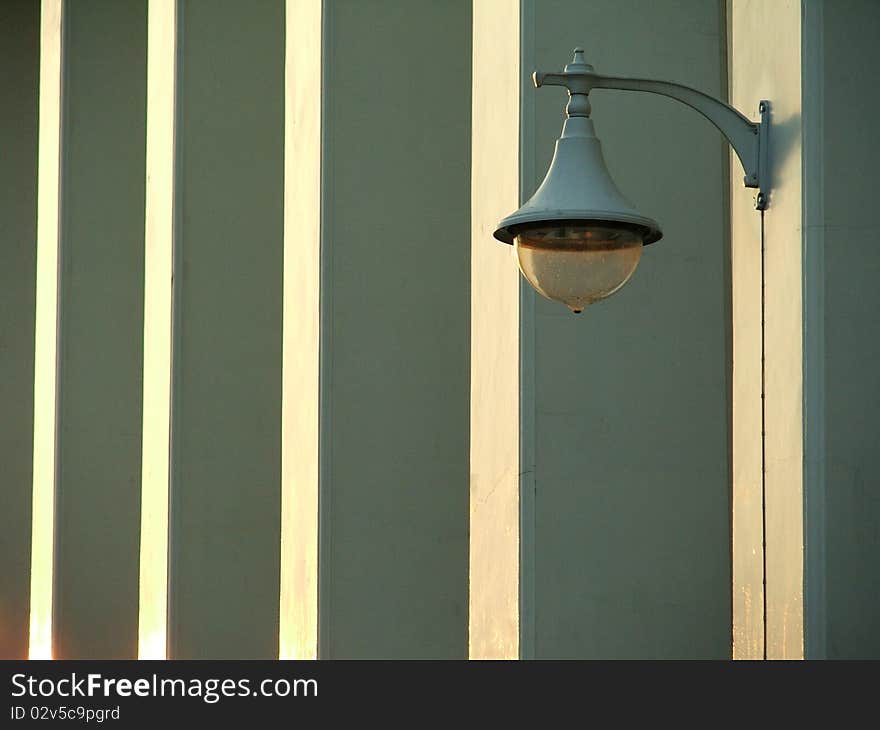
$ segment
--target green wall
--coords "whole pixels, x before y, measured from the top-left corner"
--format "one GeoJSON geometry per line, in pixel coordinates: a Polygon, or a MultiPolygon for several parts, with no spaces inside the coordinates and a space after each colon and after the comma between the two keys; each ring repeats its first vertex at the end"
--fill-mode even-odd
{"type": "Polygon", "coordinates": [[[56,506],[54,633],[54,658],[132,658],[136,657],[140,507],[145,148],[146,90],[146,2],[109,3],[104,0],[80,0],[67,4],[63,48],[65,70],[62,113],[62,155],[58,463],[56,506]]]}
{"type": "Polygon", "coordinates": [[[322,311],[319,653],[323,658],[463,658],[467,657],[468,523],[468,403],[470,191],[470,3],[465,1],[334,0],[325,4],[322,311]]]}
{"type": "MultiPolygon", "coordinates": [[[[320,651],[322,658],[467,656],[471,3],[332,0],[325,5],[322,269],[320,651]]],[[[730,650],[730,335],[726,142],[703,118],[672,100],[600,89],[593,94],[594,118],[613,176],[637,207],[660,221],[666,237],[647,250],[631,284],[578,317],[523,290],[523,476],[534,493],[524,520],[524,653],[540,657],[728,657],[730,650]]],[[[277,650],[279,560],[284,50],[284,2],[180,2],[178,168],[169,641],[172,657],[271,657],[277,650]]],[[[135,637],[142,333],[145,4],[79,0],[69,5],[65,77],[55,634],[57,656],[131,656],[135,637]]],[[[807,656],[880,657],[880,497],[876,494],[880,395],[877,288],[880,259],[872,216],[880,154],[874,129],[880,106],[873,89],[880,6],[867,0],[815,2],[817,25],[804,27],[811,71],[804,73],[806,253],[818,261],[806,278],[807,656]]],[[[27,653],[31,490],[39,4],[0,2],[2,77],[0,196],[0,399],[5,413],[0,422],[0,657],[22,657],[27,653]]],[[[559,69],[579,44],[600,72],[670,78],[724,98],[726,79],[723,2],[529,0],[523,3],[523,79],[532,68],[559,69]]],[[[564,91],[523,84],[523,195],[531,194],[546,168],[563,119],[564,91]]]]}
{"type": "MultiPolygon", "coordinates": [[[[719,658],[729,656],[731,630],[729,406],[730,337],[726,141],[704,118],[675,101],[652,95],[600,90],[591,95],[595,125],[612,175],[637,208],[660,222],[665,238],[646,249],[634,278],[621,292],[578,315],[539,297],[534,300],[534,349],[523,356],[534,361],[534,414],[524,405],[525,433],[533,438],[534,470],[534,605],[523,631],[533,631],[534,651],[538,658],[719,658]]],[[[599,73],[673,79],[724,99],[726,92],[724,4],[701,1],[669,2],[535,0],[531,13],[535,67],[545,70],[561,69],[579,44],[599,73]]],[[[561,89],[525,89],[534,96],[534,178],[525,178],[523,194],[529,196],[544,174],[562,124],[565,95],[561,89]]],[[[531,120],[525,115],[527,159],[531,120]]]]}
{"type": "Polygon", "coordinates": [[[278,650],[280,507],[284,81],[284,3],[280,0],[205,2],[181,0],[178,10],[177,158],[172,443],[172,472],[170,505],[169,654],[171,658],[273,658],[278,650]]]}
{"type": "Polygon", "coordinates": [[[830,658],[880,658],[880,462],[877,448],[880,431],[880,301],[877,284],[880,275],[880,245],[875,218],[880,148],[877,135],[880,101],[874,92],[879,57],[880,5],[870,0],[825,1],[822,26],[823,91],[821,163],[825,170],[813,168],[813,174],[823,174],[821,233],[824,239],[823,305],[819,316],[824,317],[824,466],[825,521],[812,524],[812,536],[825,532],[825,651],[830,658]]]}
{"type": "Polygon", "coordinates": [[[0,520],[0,659],[27,658],[28,643],[31,527],[35,294],[36,276],[36,215],[40,25],[39,4],[29,0],[6,0],[0,4],[0,97],[3,101],[0,110],[0,405],[0,491],[2,495],[0,520]]]}

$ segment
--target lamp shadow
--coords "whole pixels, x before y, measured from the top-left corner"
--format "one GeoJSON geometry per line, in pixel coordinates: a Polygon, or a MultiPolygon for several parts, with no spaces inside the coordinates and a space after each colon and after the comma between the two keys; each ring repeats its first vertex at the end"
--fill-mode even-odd
{"type": "Polygon", "coordinates": [[[774,193],[776,181],[780,179],[780,171],[784,168],[791,158],[802,146],[802,118],[799,113],[793,114],[780,121],[775,118],[773,103],[770,101],[770,120],[768,159],[770,163],[768,172],[769,178],[765,184],[769,192],[769,197],[767,209],[771,211],[774,201],[774,193]]]}

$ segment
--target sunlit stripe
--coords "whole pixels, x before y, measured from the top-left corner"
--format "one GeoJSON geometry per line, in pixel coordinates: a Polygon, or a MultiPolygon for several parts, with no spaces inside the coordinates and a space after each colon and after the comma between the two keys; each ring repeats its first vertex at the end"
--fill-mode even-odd
{"type": "Polygon", "coordinates": [[[731,218],[733,297],[733,578],[734,658],[803,659],[803,562],[804,558],[803,439],[803,273],[802,142],[800,121],[789,129],[777,121],[802,119],[801,3],[791,0],[775,3],[740,0],[730,3],[730,103],[755,115],[758,99],[769,99],[775,126],[771,134],[772,191],[769,209],[761,217],[754,211],[753,192],[742,188],[731,163],[731,218]],[[764,550],[761,544],[762,524],[766,526],[764,550]],[[762,415],[761,393],[762,377],[764,386],[762,415]],[[782,37],[775,30],[788,29],[782,37]],[[785,147],[785,154],[772,154],[785,147]]]}
{"type": "Polygon", "coordinates": [[[140,551],[138,657],[144,659],[160,659],[166,656],[167,613],[169,462],[171,410],[172,294],[174,247],[174,192],[176,33],[177,0],[150,0],[148,14],[146,185],[143,416],[142,485],[140,551]]]}
{"type": "MultiPolygon", "coordinates": [[[[761,219],[752,202],[753,193],[742,187],[742,171],[735,154],[731,150],[730,165],[731,233],[732,339],[733,361],[732,382],[732,630],[734,659],[761,659],[764,655],[764,565],[762,495],[763,464],[762,373],[762,304],[761,219]]],[[[731,39],[728,63],[730,70],[730,100],[737,108],[748,109],[755,104],[751,78],[737,69],[742,40],[737,23],[742,6],[738,4],[730,18],[731,39]]]]}
{"type": "MultiPolygon", "coordinates": [[[[773,158],[771,175],[775,196],[763,218],[765,311],[764,316],[765,443],[766,549],[766,654],[769,659],[803,659],[803,558],[804,554],[803,443],[803,276],[802,139],[800,122],[788,142],[786,153],[773,158]]],[[[734,72],[750,78],[752,99],[770,99],[773,119],[802,119],[801,35],[802,3],[792,1],[774,4],[772,19],[762,3],[753,3],[751,14],[756,28],[746,54],[750,61],[738,60],[734,72]],[[759,70],[773,67],[772,81],[756,79],[759,70]],[[781,39],[770,28],[787,28],[781,39]],[[769,55],[754,52],[759,47],[769,55]]],[[[786,139],[783,133],[777,132],[777,143],[786,139]]]]}
{"type": "Polygon", "coordinates": [[[279,658],[285,659],[313,659],[317,657],[318,448],[320,244],[322,1],[318,0],[286,0],[285,99],[285,161],[282,428],[282,499],[279,658]]]}
{"type": "Polygon", "coordinates": [[[33,477],[33,501],[29,657],[33,659],[52,659],[52,619],[57,410],[57,379],[59,222],[61,75],[63,12],[63,0],[43,0],[41,11],[37,249],[37,273],[35,339],[33,477]]]}
{"type": "Polygon", "coordinates": [[[519,276],[511,248],[492,240],[495,223],[519,205],[520,0],[482,0],[473,7],[471,318],[471,442],[469,652],[471,658],[517,658],[519,654],[519,406],[519,276]]]}

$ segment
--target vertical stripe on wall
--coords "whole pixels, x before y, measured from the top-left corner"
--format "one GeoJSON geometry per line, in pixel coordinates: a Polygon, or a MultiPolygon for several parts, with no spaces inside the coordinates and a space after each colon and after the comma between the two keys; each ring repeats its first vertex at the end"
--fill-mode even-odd
{"type": "Polygon", "coordinates": [[[176,207],[172,459],[171,475],[168,645],[171,658],[275,658],[278,654],[281,481],[282,323],[284,179],[284,1],[251,2],[182,0],[179,7],[176,207]]]}
{"type": "Polygon", "coordinates": [[[801,1],[789,0],[768,3],[757,0],[732,0],[730,23],[731,104],[755,118],[760,99],[771,100],[771,190],[769,207],[762,216],[754,210],[753,192],[742,188],[739,165],[731,163],[731,187],[734,354],[734,646],[736,658],[803,658],[803,355],[802,156],[801,1]],[[755,603],[761,600],[758,566],[759,556],[763,563],[765,614],[758,611],[755,603]],[[755,388],[763,382],[763,409],[755,388]],[[763,532],[765,548],[762,556],[757,536],[763,532]],[[763,445],[755,438],[763,430],[763,445]],[[763,459],[759,459],[757,448],[763,447],[763,459]]]}
{"type": "Polygon", "coordinates": [[[466,655],[467,553],[467,392],[469,111],[471,3],[345,0],[328,4],[325,81],[324,289],[322,359],[321,607],[320,656],[328,658],[462,658],[466,655]]]}
{"type": "MultiPolygon", "coordinates": [[[[537,517],[536,468],[537,448],[536,353],[536,307],[538,294],[525,279],[517,274],[519,285],[519,473],[519,620],[519,658],[527,660],[536,658],[537,624],[536,566],[537,560],[537,517]]],[[[534,188],[536,147],[536,96],[531,74],[526,71],[535,68],[536,50],[536,0],[520,0],[520,82],[519,203],[525,202],[534,188]]]]}
{"type": "Polygon", "coordinates": [[[133,659],[137,654],[139,508],[140,504],[143,280],[146,2],[107,3],[103,0],[77,0],[66,7],[64,36],[63,155],[61,194],[61,234],[57,478],[54,620],[54,657],[61,659],[133,659]]]}
{"type": "Polygon", "coordinates": [[[773,155],[776,204],[765,212],[763,234],[765,265],[765,446],[766,518],[767,658],[803,659],[803,340],[802,175],[801,128],[799,124],[785,125],[785,121],[802,119],[801,74],[801,2],[790,0],[781,4],[780,13],[785,13],[777,26],[789,29],[780,44],[777,33],[763,42],[778,54],[780,65],[773,82],[780,88],[777,93],[758,94],[758,98],[773,100],[772,112],[776,139],[772,143],[776,150],[789,149],[788,154],[773,155]]]}
{"type": "Polygon", "coordinates": [[[43,0],[41,12],[38,192],[37,251],[37,290],[35,324],[33,487],[29,657],[36,659],[52,658],[52,620],[57,414],[57,356],[58,330],[59,228],[60,126],[62,83],[61,68],[64,0],[43,0]]]}
{"type": "Polygon", "coordinates": [[[517,658],[519,654],[519,597],[520,347],[519,276],[511,247],[496,242],[491,235],[498,221],[518,207],[520,171],[520,0],[489,0],[473,4],[472,122],[471,325],[470,542],[469,652],[471,659],[517,658]]]}
{"type": "Polygon", "coordinates": [[[470,0],[337,0],[325,4],[324,119],[322,245],[320,576],[320,654],[322,658],[464,658],[467,653],[467,606],[469,237],[471,4],[470,0]]]}
{"type": "Polygon", "coordinates": [[[0,477],[2,481],[3,505],[0,514],[0,659],[25,659],[28,651],[29,596],[32,509],[34,333],[36,263],[40,5],[32,0],[6,0],[0,4],[0,97],[5,108],[0,116],[0,143],[3,149],[3,163],[0,167],[0,341],[0,402],[4,411],[0,422],[0,477]]]}
{"type": "MultiPolygon", "coordinates": [[[[575,316],[560,305],[537,296],[535,304],[535,535],[536,657],[541,658],[726,658],[730,652],[729,328],[727,310],[725,141],[717,129],[689,107],[658,95],[598,89],[591,93],[592,117],[611,176],[637,209],[659,221],[665,238],[646,248],[632,280],[619,293],[575,316]]],[[[719,3],[697,0],[645,3],[592,0],[560,3],[558,12],[535,11],[536,68],[553,71],[568,63],[574,46],[583,46],[598,72],[674,80],[723,98],[722,23],[719,3]]],[[[535,103],[535,175],[525,196],[541,182],[563,122],[566,92],[551,87],[528,90],[535,103]]]]}
{"type": "Polygon", "coordinates": [[[317,657],[318,491],[320,244],[321,184],[322,4],[321,0],[287,0],[285,21],[284,242],[281,494],[282,499],[280,584],[279,657],[283,659],[313,659],[317,657]]]}
{"type": "MultiPolygon", "coordinates": [[[[825,42],[825,0],[805,0],[803,4],[802,46],[804,279],[804,501],[805,505],[804,656],[810,659],[829,659],[828,628],[827,520],[826,351],[826,271],[825,247],[826,233],[825,146],[826,142],[825,109],[828,103],[825,85],[826,71],[825,42]]],[[[847,169],[846,185],[840,186],[842,195],[849,199],[849,187],[855,183],[847,169]]],[[[849,380],[847,387],[858,393],[858,401],[866,396],[860,385],[849,380]]],[[[857,6],[849,6],[848,10],[862,22],[864,18],[857,6]]],[[[847,31],[846,48],[858,49],[847,31]]],[[[840,557],[851,568],[854,562],[842,551],[840,557]]],[[[847,318],[849,326],[859,333],[859,323],[847,318]]],[[[854,588],[858,583],[845,574],[845,582],[854,588]]],[[[873,169],[868,158],[863,158],[865,169],[873,169]]],[[[873,607],[866,601],[865,610],[876,615],[873,607]]],[[[852,356],[862,358],[863,354],[860,347],[852,356]]],[[[868,63],[862,72],[874,73],[868,63]]],[[[845,530],[858,540],[847,523],[845,530]]],[[[840,232],[850,239],[850,230],[846,229],[840,232]]],[[[873,404],[867,398],[866,406],[873,411],[873,404]]],[[[867,38],[872,31],[866,30],[863,37],[867,38]]],[[[845,600],[847,606],[859,603],[845,600]]],[[[846,160],[838,160],[838,164],[846,165],[846,160]]],[[[859,304],[865,302],[859,292],[859,304]]],[[[857,83],[850,76],[848,83],[857,83]]],[[[864,433],[870,440],[875,436],[864,433]]]]}
{"type": "Polygon", "coordinates": [[[150,0],[148,11],[146,158],[144,301],[143,442],[142,451],[138,653],[141,659],[161,659],[166,657],[169,471],[171,415],[172,329],[172,294],[174,266],[175,121],[177,0],[150,0]]]}
{"type": "MultiPolygon", "coordinates": [[[[732,615],[733,657],[737,659],[761,659],[764,655],[764,552],[762,362],[763,335],[762,322],[762,267],[761,214],[754,210],[753,191],[741,187],[742,169],[739,161],[731,148],[730,152],[732,323],[733,332],[732,407],[732,550],[733,611],[732,615]]],[[[744,79],[736,68],[733,5],[728,3],[729,90],[731,103],[750,117],[757,100],[748,89],[742,89],[744,79]]]]}
{"type": "Polygon", "coordinates": [[[880,287],[880,249],[877,245],[877,171],[880,167],[880,140],[877,135],[880,99],[874,91],[880,58],[880,4],[874,0],[809,0],[804,3],[803,51],[804,216],[805,286],[805,474],[807,593],[806,655],[811,658],[847,659],[880,658],[880,490],[880,452],[877,447],[880,430],[880,287]]]}

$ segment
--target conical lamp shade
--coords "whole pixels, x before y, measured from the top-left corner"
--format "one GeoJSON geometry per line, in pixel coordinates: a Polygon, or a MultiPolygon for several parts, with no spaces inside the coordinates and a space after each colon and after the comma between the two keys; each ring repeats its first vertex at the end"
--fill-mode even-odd
{"type": "Polygon", "coordinates": [[[532,197],[518,210],[501,221],[493,236],[501,242],[512,244],[517,233],[527,229],[544,227],[551,224],[594,225],[609,228],[625,228],[641,239],[643,244],[653,243],[663,236],[656,221],[637,212],[618,189],[609,173],[591,120],[587,117],[571,117],[566,120],[562,136],[557,142],[553,159],[544,181],[532,197]]]}

